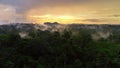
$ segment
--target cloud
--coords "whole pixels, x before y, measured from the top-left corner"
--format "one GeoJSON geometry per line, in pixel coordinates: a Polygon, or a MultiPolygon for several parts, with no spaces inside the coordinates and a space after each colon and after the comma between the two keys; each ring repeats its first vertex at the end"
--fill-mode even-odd
{"type": "Polygon", "coordinates": [[[114,17],[120,17],[120,14],[114,14],[116,15],[111,15],[114,17]]]}
{"type": "Polygon", "coordinates": [[[47,6],[50,6],[55,5],[53,6],[61,5],[65,4],[66,5],[74,2],[81,1],[83,0],[0,0],[1,5],[2,4],[14,6],[16,9],[17,13],[23,13],[30,10],[31,9],[38,7],[40,7],[38,8],[45,6],[43,7],[47,6]]]}
{"type": "MultiPolygon", "coordinates": [[[[117,6],[120,6],[120,0],[0,0],[0,4],[1,4],[5,6],[7,5],[8,8],[6,9],[2,9],[0,8],[1,16],[3,16],[3,14],[2,13],[6,14],[6,17],[1,17],[0,18],[4,20],[5,18],[9,19],[8,18],[12,19],[10,18],[14,19],[14,17],[15,17],[17,21],[21,19],[21,20],[25,20],[27,12],[28,14],[29,12],[34,14],[35,13],[39,16],[43,14],[43,15],[46,14],[56,14],[56,15],[58,14],[69,15],[82,18],[83,18],[87,19],[82,21],[87,22],[103,22],[103,20],[99,20],[99,18],[105,18],[111,14],[113,15],[113,13],[119,13],[120,11],[119,7],[117,6]],[[119,10],[114,10],[110,8],[115,8],[119,10]],[[109,6],[110,10],[108,12],[107,10],[109,6]],[[1,10],[5,10],[7,12],[3,12],[1,10]],[[90,13],[91,11],[95,11],[94,13],[90,13]],[[102,10],[102,9],[106,9],[105,10],[102,10]],[[31,11],[34,10],[34,12],[31,11]],[[17,14],[16,15],[16,16],[13,15],[17,14]],[[98,19],[93,19],[96,18],[98,19]],[[87,10],[84,10],[85,9],[87,10]]],[[[114,17],[119,17],[119,15],[114,15],[114,17]]],[[[111,17],[113,17],[112,15],[111,17]]]]}
{"type": "MultiPolygon", "coordinates": [[[[0,3],[3,4],[11,5],[15,7],[16,7],[16,11],[19,13],[23,13],[30,10],[31,9],[38,7],[41,8],[39,7],[43,7],[48,6],[46,7],[53,6],[61,6],[65,5],[63,6],[70,5],[78,5],[85,4],[94,3],[95,4],[96,3],[97,4],[101,2],[101,3],[113,1],[113,0],[4,0],[0,0],[0,3]]],[[[116,0],[114,0],[114,1],[118,1],[116,0]]]]}
{"type": "Polygon", "coordinates": [[[8,5],[4,5],[0,4],[0,21],[4,22],[2,21],[6,22],[4,21],[10,21],[12,18],[12,21],[15,17],[16,13],[15,7],[14,9],[13,7],[8,5]]]}
{"type": "Polygon", "coordinates": [[[98,19],[86,19],[81,21],[88,22],[106,22],[104,20],[98,19]]]}

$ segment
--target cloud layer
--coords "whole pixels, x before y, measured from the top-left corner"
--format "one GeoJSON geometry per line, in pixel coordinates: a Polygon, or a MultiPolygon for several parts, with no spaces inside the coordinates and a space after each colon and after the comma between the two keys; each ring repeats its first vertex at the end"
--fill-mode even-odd
{"type": "MultiPolygon", "coordinates": [[[[22,20],[26,20],[28,16],[33,15],[37,15],[39,16],[47,14],[56,15],[70,15],[76,17],[77,17],[77,19],[84,19],[84,21],[82,20],[82,22],[85,22],[89,20],[91,22],[95,22],[95,23],[99,22],[103,22],[105,20],[106,23],[106,20],[111,20],[112,22],[114,21],[118,23],[120,18],[120,8],[117,6],[120,6],[120,0],[0,0],[0,19],[1,21],[5,21],[10,19],[13,20],[15,19],[16,21],[19,20],[19,21],[22,20]]],[[[78,22],[78,21],[79,20],[75,21],[78,22]]]]}

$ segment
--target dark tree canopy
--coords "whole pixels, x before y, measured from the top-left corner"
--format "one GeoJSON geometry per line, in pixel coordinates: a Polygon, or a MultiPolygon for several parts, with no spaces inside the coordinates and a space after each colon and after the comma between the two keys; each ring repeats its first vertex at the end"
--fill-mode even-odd
{"type": "Polygon", "coordinates": [[[119,35],[113,35],[106,40],[103,41],[103,40],[94,41],[91,36],[91,32],[84,30],[79,30],[78,32],[74,33],[73,31],[69,30],[65,30],[62,32],[54,31],[56,32],[44,31],[39,30],[37,31],[29,31],[29,34],[30,38],[21,38],[17,32],[9,32],[4,34],[0,34],[0,68],[115,68],[120,67],[120,42],[118,42],[120,39],[119,40],[119,35]],[[115,43],[116,42],[118,43],[115,43]]]}

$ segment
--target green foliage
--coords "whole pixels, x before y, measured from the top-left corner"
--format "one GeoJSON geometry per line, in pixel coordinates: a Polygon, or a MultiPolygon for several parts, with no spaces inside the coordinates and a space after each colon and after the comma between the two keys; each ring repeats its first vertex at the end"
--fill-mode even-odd
{"type": "Polygon", "coordinates": [[[118,38],[116,41],[116,38],[120,35],[117,35],[117,37],[111,37],[107,40],[102,41],[100,40],[96,41],[92,40],[91,33],[91,32],[83,30],[79,31],[75,33],[69,30],[64,30],[62,33],[58,32],[43,31],[37,30],[39,31],[31,31],[30,30],[29,35],[31,38],[20,38],[19,34],[17,32],[13,33],[9,33],[3,34],[0,35],[0,68],[113,68],[120,67],[120,44],[115,42],[118,42],[118,38]],[[114,42],[112,42],[113,40],[114,42]]]}

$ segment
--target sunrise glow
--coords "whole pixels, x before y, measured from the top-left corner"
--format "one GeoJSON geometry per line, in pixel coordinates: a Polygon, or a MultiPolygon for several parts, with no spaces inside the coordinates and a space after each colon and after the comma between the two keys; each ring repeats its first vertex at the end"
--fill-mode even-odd
{"type": "Polygon", "coordinates": [[[40,23],[40,25],[42,21],[43,23],[46,22],[59,22],[65,24],[67,24],[76,20],[77,18],[73,16],[67,15],[55,15],[45,14],[47,15],[36,16],[38,15],[29,16],[29,19],[36,22],[36,23],[40,23]]]}
{"type": "Polygon", "coordinates": [[[7,0],[1,0],[0,7],[0,23],[8,22],[19,22],[17,23],[26,22],[39,23],[41,24],[45,22],[58,22],[62,24],[80,23],[85,24],[120,24],[120,7],[117,6],[120,6],[120,1],[118,0],[20,0],[14,1],[10,0],[8,3],[7,0]]]}

